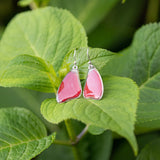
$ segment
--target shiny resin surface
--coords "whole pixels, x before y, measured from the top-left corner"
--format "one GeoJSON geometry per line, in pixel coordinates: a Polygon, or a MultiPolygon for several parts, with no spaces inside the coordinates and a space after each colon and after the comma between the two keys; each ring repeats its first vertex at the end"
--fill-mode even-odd
{"type": "Polygon", "coordinates": [[[103,95],[103,82],[101,77],[98,71],[94,68],[95,69],[90,69],[88,72],[88,74],[84,89],[83,94],[84,97],[86,98],[97,99],[101,99],[103,95]]]}
{"type": "Polygon", "coordinates": [[[81,94],[82,91],[80,82],[79,77],[79,75],[78,70],[74,69],[76,70],[71,70],[65,77],[62,82],[58,90],[57,95],[57,102],[60,103],[65,102],[71,99],[78,98],[81,94]]]}

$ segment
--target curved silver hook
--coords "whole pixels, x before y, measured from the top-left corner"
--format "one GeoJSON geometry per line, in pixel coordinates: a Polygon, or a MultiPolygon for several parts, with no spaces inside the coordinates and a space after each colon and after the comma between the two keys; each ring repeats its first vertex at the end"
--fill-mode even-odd
{"type": "Polygon", "coordinates": [[[76,66],[76,48],[74,51],[74,63],[76,66]]]}
{"type": "Polygon", "coordinates": [[[93,69],[94,67],[91,62],[89,55],[89,48],[87,48],[87,54],[89,62],[87,63],[89,64],[88,69],[93,69]]]}
{"type": "Polygon", "coordinates": [[[78,66],[76,64],[76,48],[74,51],[74,64],[72,68],[73,69],[78,69],[78,66]]]}

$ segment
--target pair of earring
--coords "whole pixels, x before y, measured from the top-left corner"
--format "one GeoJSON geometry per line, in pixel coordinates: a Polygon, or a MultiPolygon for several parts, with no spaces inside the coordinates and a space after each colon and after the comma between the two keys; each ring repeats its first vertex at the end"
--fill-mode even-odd
{"type": "MultiPolygon", "coordinates": [[[[74,64],[71,71],[66,75],[59,87],[56,97],[58,103],[66,102],[67,101],[80,97],[82,92],[81,83],[80,83],[78,67],[76,63],[76,50],[74,50],[74,64]]],[[[103,86],[103,82],[101,77],[98,71],[93,65],[89,57],[89,49],[87,49],[87,54],[89,62],[87,63],[89,64],[88,69],[88,73],[84,88],[83,95],[84,98],[96,99],[97,100],[101,99],[103,95],[104,90],[103,86]]]]}

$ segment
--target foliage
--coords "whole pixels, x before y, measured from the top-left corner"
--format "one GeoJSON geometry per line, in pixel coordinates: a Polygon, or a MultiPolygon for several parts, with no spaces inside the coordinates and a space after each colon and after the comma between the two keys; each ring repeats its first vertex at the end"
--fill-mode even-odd
{"type": "Polygon", "coordinates": [[[67,103],[63,104],[57,104],[56,99],[49,99],[45,100],[42,104],[41,112],[47,120],[53,123],[58,123],[63,120],[71,118],[79,120],[89,125],[99,127],[104,129],[110,129],[115,132],[127,138],[136,152],[137,152],[137,148],[135,138],[133,134],[135,118],[136,107],[138,95],[138,91],[136,86],[131,80],[123,78],[115,77],[107,77],[103,79],[104,81],[104,88],[105,88],[104,92],[106,93],[101,101],[90,100],[80,99],[73,100],[67,103]]]}
{"type": "MultiPolygon", "coordinates": [[[[115,0],[102,1],[92,0],[83,1],[71,0],[69,3],[61,0],[54,1],[42,0],[23,0],[19,1],[19,6],[30,6],[35,11],[28,11],[17,15],[7,26],[0,41],[0,87],[19,87],[53,94],[47,94],[15,89],[9,89],[9,92],[16,91],[26,103],[40,118],[44,120],[39,113],[39,107],[41,103],[41,113],[48,122],[45,121],[45,125],[32,113],[27,109],[15,107],[0,109],[0,159],[24,159],[28,160],[38,155],[37,159],[64,159],[62,153],[66,153],[66,159],[111,159],[116,159],[119,155],[124,157],[124,148],[128,151],[125,156],[135,159],[125,141],[125,143],[116,155],[112,156],[111,151],[114,137],[123,137],[128,140],[136,156],[138,152],[138,146],[142,149],[137,158],[137,160],[149,159],[151,157],[158,160],[159,137],[157,134],[151,135],[155,140],[147,145],[149,137],[141,143],[142,138],[138,138],[138,145],[135,135],[155,130],[159,130],[159,87],[160,85],[159,80],[160,64],[159,60],[160,54],[159,48],[160,40],[160,23],[155,23],[144,26],[136,32],[132,44],[127,48],[118,54],[101,48],[89,48],[89,54],[92,62],[100,72],[102,76],[104,84],[104,97],[99,101],[81,98],[66,103],[58,104],[55,97],[58,88],[62,80],[72,67],[74,60],[73,50],[77,49],[76,57],[82,84],[83,84],[87,74],[88,60],[86,53],[88,46],[87,34],[89,34],[89,44],[91,43],[90,38],[95,39],[94,29],[102,31],[98,24],[105,25],[102,21],[116,3],[121,1],[115,0]],[[55,147],[55,152],[53,146],[49,147],[52,143],[66,145],[66,147],[55,147]],[[87,130],[90,134],[82,139],[87,130]],[[36,9],[48,5],[55,6],[36,9]],[[55,140],[55,129],[57,132],[57,139],[55,140]],[[49,132],[49,137],[45,126],[46,125],[49,132]],[[115,133],[112,139],[111,131],[115,133]],[[86,126],[80,134],[80,132],[86,124],[86,126]],[[56,6],[62,8],[66,9],[55,8],[56,6]],[[74,154],[74,158],[71,152],[72,150],[74,154]],[[30,102],[26,102],[28,98],[30,102]],[[66,130],[64,127],[65,121],[66,130]],[[71,149],[67,148],[69,145],[71,149]],[[70,12],[64,9],[70,10],[70,12]]],[[[99,39],[98,38],[92,42],[96,43],[99,39]]],[[[0,88],[0,93],[4,90],[0,88]]],[[[129,3],[128,0],[124,5],[129,3]]],[[[13,98],[17,95],[13,95],[13,98]]]]}
{"type": "MultiPolygon", "coordinates": [[[[1,42],[1,47],[0,52],[6,55],[5,59],[7,62],[7,55],[11,60],[5,68],[2,74],[0,82],[1,86],[18,87],[23,87],[40,91],[49,92],[56,92],[56,88],[60,83],[56,73],[62,72],[59,69],[61,63],[63,68],[63,56],[72,48],[80,47],[86,45],[86,38],[83,29],[79,24],[70,14],[65,11],[60,10],[56,9],[49,8],[47,9],[43,9],[29,13],[25,13],[20,15],[12,21],[4,34],[3,38],[1,42]],[[53,20],[58,15],[61,19],[62,15],[70,18],[65,18],[66,22],[66,28],[64,23],[65,30],[61,29],[59,33],[54,31],[51,35],[46,33],[50,32],[50,28],[46,31],[42,30],[46,18],[41,17],[43,19],[39,25],[39,33],[48,35],[50,36],[46,38],[40,39],[41,35],[31,34],[27,34],[27,29],[25,23],[21,26],[18,22],[22,21],[22,19],[32,21],[31,16],[35,19],[38,15],[42,15],[45,17],[44,14],[45,12],[46,16],[50,15],[54,15],[53,20]],[[23,34],[19,37],[19,41],[22,41],[21,50],[18,49],[15,53],[15,58],[11,59],[10,55],[11,53],[12,47],[8,47],[5,43],[9,44],[8,37],[14,37],[17,33],[13,31],[15,27],[19,29],[23,34]],[[73,34],[69,35],[71,29],[67,24],[74,19],[72,24],[77,23],[77,25],[73,25],[73,34]],[[51,46],[50,43],[46,45],[48,41],[47,38],[49,39],[54,37],[54,42],[51,46]],[[22,46],[24,43],[25,51],[26,55],[20,55],[24,49],[22,46]],[[40,44],[45,48],[38,49],[40,44]],[[62,52],[62,48],[64,53],[59,56],[59,52],[62,52]],[[78,37],[76,36],[79,31],[81,32],[78,37]],[[60,33],[62,38],[57,37],[60,33]],[[36,42],[38,39],[38,45],[36,42]],[[30,56],[33,54],[35,56],[30,56]],[[54,55],[50,53],[54,53],[54,55]]],[[[99,127],[105,129],[109,128],[123,136],[127,138],[130,142],[136,153],[137,149],[135,138],[133,134],[134,124],[135,120],[135,116],[138,94],[137,88],[130,80],[113,77],[105,77],[104,80],[105,88],[108,93],[106,97],[104,96],[103,100],[97,103],[95,102],[82,100],[82,102],[77,102],[78,108],[81,107],[78,105],[82,104],[82,110],[79,116],[75,117],[74,112],[70,113],[69,111],[73,105],[74,100],[70,103],[67,103],[69,107],[68,112],[72,115],[67,117],[67,109],[64,118],[61,113],[51,116],[51,118],[54,117],[53,123],[57,123],[56,116],[60,115],[59,118],[63,120],[70,118],[74,118],[83,121],[84,123],[99,127]],[[89,112],[91,111],[93,107],[95,108],[93,114],[90,116],[93,118],[86,119],[89,112]],[[103,117],[101,121],[100,120],[98,125],[96,121],[102,113],[103,117]],[[89,106],[87,110],[89,110],[86,115],[84,114],[86,106],[89,106]],[[119,113],[119,119],[115,119],[115,114],[119,113]],[[119,96],[119,97],[113,104],[112,100],[119,96]],[[106,110],[102,109],[104,105],[106,105],[106,110]],[[114,91],[117,87],[121,90],[114,91]],[[127,94],[120,96],[120,95],[123,92],[127,94]],[[126,112],[121,113],[121,108],[126,112]],[[93,116],[97,113],[97,117],[93,116]],[[128,126],[125,122],[128,121],[128,126]],[[116,86],[118,82],[120,85],[116,86]],[[107,123],[111,121],[110,125],[107,123]],[[97,108],[98,105],[100,109],[97,108]],[[93,119],[91,121],[88,119],[93,119]],[[117,126],[117,122],[119,123],[117,126]]],[[[92,49],[90,54],[93,55],[92,59],[96,59],[97,61],[96,65],[101,69],[113,56],[113,53],[98,49],[92,49]]],[[[79,56],[79,65],[86,68],[87,61],[87,57],[81,58],[85,51],[86,53],[86,49],[80,49],[77,53],[79,56]]],[[[68,54],[64,62],[66,65],[65,61],[70,62],[68,59],[73,59],[73,54],[68,54]]],[[[55,28],[59,28],[59,23],[53,21],[53,25],[51,19],[50,20],[51,25],[55,26],[55,28]]],[[[56,101],[50,101],[52,107],[60,108],[60,112],[61,111],[60,107],[56,107],[56,101]]],[[[37,25],[33,24],[32,31],[35,31],[37,29],[37,25]]],[[[17,47],[16,42],[17,41],[11,42],[13,47],[17,47]]],[[[3,61],[2,65],[7,63],[3,61]]]]}
{"type": "Polygon", "coordinates": [[[49,136],[47,136],[47,132],[45,127],[43,123],[33,114],[29,111],[25,109],[14,107],[16,108],[0,109],[0,159],[16,159],[25,160],[30,159],[34,157],[47,148],[51,145],[54,139],[54,134],[49,136]]]}
{"type": "Polygon", "coordinates": [[[159,33],[160,24],[154,23],[156,24],[153,24],[147,25],[141,28],[136,34],[133,42],[131,46],[126,50],[120,53],[124,56],[119,56],[119,58],[115,59],[114,58],[112,62],[109,62],[109,63],[105,69],[105,74],[111,74],[120,76],[124,76],[132,78],[139,86],[140,92],[140,96],[137,113],[136,131],[139,132],[144,132],[149,130],[158,129],[159,127],[158,123],[159,121],[159,97],[159,83],[159,75],[160,69],[159,58],[160,54],[159,49],[159,41],[160,41],[159,37],[160,31],[159,33]]]}

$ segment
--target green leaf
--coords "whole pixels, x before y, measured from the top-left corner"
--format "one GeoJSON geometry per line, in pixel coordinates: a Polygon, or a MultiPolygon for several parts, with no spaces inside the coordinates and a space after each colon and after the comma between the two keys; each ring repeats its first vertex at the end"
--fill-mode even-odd
{"type": "Polygon", "coordinates": [[[33,56],[29,55],[19,55],[12,59],[9,63],[1,77],[0,84],[1,85],[5,87],[13,87],[11,86],[18,87],[22,87],[39,91],[48,92],[55,92],[55,88],[58,80],[52,66],[50,64],[46,64],[44,60],[38,57],[33,56]]]}
{"type": "Polygon", "coordinates": [[[159,160],[160,158],[159,150],[160,146],[160,139],[157,139],[153,141],[145,146],[143,150],[142,148],[142,150],[138,156],[136,160],[159,160]]]}
{"type": "Polygon", "coordinates": [[[62,121],[66,119],[72,118],[81,121],[86,124],[91,125],[105,129],[110,129],[115,132],[124,137],[128,140],[136,153],[137,153],[137,145],[135,137],[133,132],[134,128],[136,110],[138,95],[138,88],[132,80],[126,78],[114,77],[106,77],[102,80],[104,80],[104,95],[103,99],[99,101],[81,98],[73,100],[69,102],[61,104],[57,103],[55,99],[48,99],[43,102],[41,108],[41,112],[46,119],[50,122],[57,124],[62,121]]]}
{"type": "Polygon", "coordinates": [[[29,160],[31,159],[40,153],[51,145],[55,137],[55,135],[53,134],[47,137],[47,133],[46,129],[44,125],[34,114],[27,110],[22,108],[20,108],[14,107],[16,108],[0,109],[0,143],[0,159],[4,159],[8,160],[10,159],[29,160]]]}
{"type": "Polygon", "coordinates": [[[1,86],[18,87],[23,87],[40,91],[47,92],[52,92],[56,90],[58,84],[59,85],[57,76],[60,68],[63,62],[65,55],[71,50],[78,47],[87,46],[87,42],[85,32],[82,26],[68,11],[60,9],[54,8],[45,8],[34,11],[23,13],[14,18],[10,24],[7,28],[4,34],[0,44],[0,72],[1,86]],[[55,75],[54,70],[56,73],[55,75]]]}
{"type": "Polygon", "coordinates": [[[62,63],[65,56],[69,51],[75,48],[82,47],[87,47],[87,40],[85,32],[80,22],[75,19],[68,11],[60,9],[48,7],[49,8],[38,9],[34,11],[26,12],[18,15],[11,21],[9,25],[5,31],[0,44],[0,64],[1,66],[0,71],[0,75],[1,75],[7,63],[13,58],[18,55],[25,54],[36,56],[41,58],[47,62],[53,65],[54,70],[57,72],[62,63]]]}
{"type": "Polygon", "coordinates": [[[87,32],[87,33],[92,31],[99,23],[100,21],[104,19],[106,15],[120,0],[83,0],[51,0],[50,4],[53,6],[55,6],[66,9],[70,10],[73,15],[75,15],[76,18],[80,20],[80,21],[84,26],[87,32]]]}
{"type": "Polygon", "coordinates": [[[122,52],[121,51],[122,55],[111,60],[104,69],[102,73],[106,73],[103,75],[113,74],[119,76],[123,76],[132,78],[139,85],[140,91],[140,98],[137,113],[136,132],[145,132],[149,130],[154,130],[160,128],[159,124],[160,122],[160,85],[160,60],[159,62],[160,54],[160,23],[150,24],[145,26],[138,30],[134,38],[132,45],[127,49],[122,52]]]}

